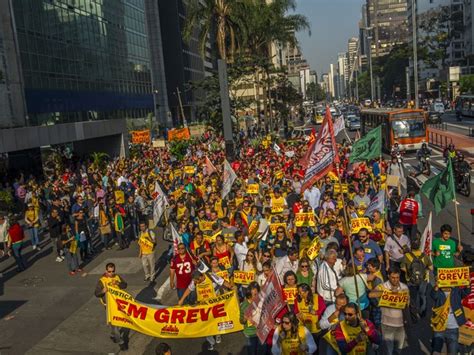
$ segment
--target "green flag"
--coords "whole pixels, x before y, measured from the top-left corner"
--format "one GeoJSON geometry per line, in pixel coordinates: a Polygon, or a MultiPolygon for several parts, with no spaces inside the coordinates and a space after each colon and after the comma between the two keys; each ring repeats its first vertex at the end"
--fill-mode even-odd
{"type": "Polygon", "coordinates": [[[420,191],[434,204],[437,215],[449,202],[455,200],[455,194],[454,181],[453,170],[452,166],[451,159],[448,159],[448,163],[446,168],[442,172],[436,176],[427,180],[423,185],[420,191]]]}
{"type": "Polygon", "coordinates": [[[378,126],[370,131],[363,137],[353,144],[352,151],[350,157],[350,163],[365,161],[376,158],[378,158],[381,156],[382,140],[382,133],[381,126],[378,126]]]}

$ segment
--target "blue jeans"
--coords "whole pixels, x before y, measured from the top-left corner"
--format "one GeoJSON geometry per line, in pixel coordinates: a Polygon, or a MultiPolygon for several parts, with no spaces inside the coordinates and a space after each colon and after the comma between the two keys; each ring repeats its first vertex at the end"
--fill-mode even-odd
{"type": "Polygon", "coordinates": [[[257,336],[253,336],[249,337],[246,336],[247,344],[246,343],[247,350],[247,354],[250,355],[254,355],[265,354],[266,352],[266,344],[261,344],[258,337],[257,336]]]}
{"type": "Polygon", "coordinates": [[[26,269],[26,264],[21,254],[23,245],[22,241],[18,243],[12,244],[12,250],[14,258],[19,269],[20,270],[22,271],[26,269]]]}
{"type": "Polygon", "coordinates": [[[65,248],[63,249],[69,271],[74,271],[78,269],[79,267],[79,261],[78,257],[77,252],[73,254],[69,251],[69,248],[65,248]]]}
{"type": "Polygon", "coordinates": [[[459,327],[454,329],[447,329],[441,332],[433,332],[432,345],[432,352],[441,352],[445,341],[446,345],[448,354],[453,355],[458,353],[458,347],[459,327]]]}
{"type": "Polygon", "coordinates": [[[30,234],[30,239],[33,246],[37,246],[39,243],[39,235],[38,228],[36,227],[31,227],[33,228],[29,228],[30,234]]]}

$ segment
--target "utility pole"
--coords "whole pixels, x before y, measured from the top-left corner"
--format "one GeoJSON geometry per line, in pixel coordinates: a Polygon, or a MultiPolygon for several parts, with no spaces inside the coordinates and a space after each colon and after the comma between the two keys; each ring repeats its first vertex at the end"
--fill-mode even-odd
{"type": "Polygon", "coordinates": [[[418,65],[417,42],[417,19],[416,0],[411,0],[412,8],[412,30],[413,52],[413,56],[414,78],[414,85],[415,105],[416,110],[419,108],[419,104],[418,71],[418,65]]]}
{"type": "Polygon", "coordinates": [[[410,80],[410,68],[409,66],[405,68],[406,76],[406,93],[407,101],[408,103],[411,99],[411,95],[410,80]]]}
{"type": "Polygon", "coordinates": [[[181,113],[183,120],[183,126],[186,127],[187,127],[187,123],[182,103],[180,89],[179,91],[179,87],[177,87],[176,90],[177,95],[181,113]]]}
{"type": "Polygon", "coordinates": [[[368,44],[368,51],[369,71],[370,77],[371,95],[371,99],[372,103],[374,101],[375,93],[374,80],[373,75],[372,56],[371,42],[372,38],[371,36],[367,36],[368,44]]]}
{"type": "Polygon", "coordinates": [[[234,143],[233,136],[229,94],[227,72],[227,65],[225,61],[219,58],[218,63],[218,70],[220,89],[221,107],[222,111],[223,123],[223,129],[225,144],[226,155],[229,160],[233,160],[234,154],[234,143]]]}

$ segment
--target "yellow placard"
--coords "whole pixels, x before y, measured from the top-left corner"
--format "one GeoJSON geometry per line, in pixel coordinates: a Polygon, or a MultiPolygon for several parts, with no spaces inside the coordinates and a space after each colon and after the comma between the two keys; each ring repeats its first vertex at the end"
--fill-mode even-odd
{"type": "Polygon", "coordinates": [[[184,169],[185,174],[192,175],[194,175],[195,171],[195,167],[193,166],[185,166],[184,169]]]}
{"type": "Polygon", "coordinates": [[[251,282],[255,281],[255,272],[253,271],[249,271],[247,272],[243,271],[237,270],[233,272],[233,279],[235,284],[249,285],[251,282]]]}
{"type": "Polygon", "coordinates": [[[258,194],[259,192],[259,184],[251,184],[247,185],[247,194],[258,194]]]}
{"type": "Polygon", "coordinates": [[[282,213],[284,210],[284,203],[282,202],[274,202],[272,201],[271,211],[273,214],[282,213]]]}
{"type": "Polygon", "coordinates": [[[153,148],[165,148],[166,146],[166,141],[163,139],[156,139],[158,140],[153,140],[152,143],[153,148]]]}
{"type": "Polygon", "coordinates": [[[176,179],[176,177],[181,177],[182,173],[182,170],[178,169],[177,169],[173,171],[173,175],[176,179]]]}
{"type": "Polygon", "coordinates": [[[218,335],[242,331],[243,327],[239,320],[240,313],[237,296],[234,291],[206,300],[204,304],[193,306],[180,306],[161,308],[157,308],[137,302],[126,292],[109,286],[106,294],[107,310],[107,322],[115,326],[128,328],[149,336],[163,338],[199,338],[205,336],[218,335]]]}
{"type": "Polygon", "coordinates": [[[286,231],[286,223],[271,223],[269,229],[270,227],[270,230],[271,234],[276,235],[276,232],[279,227],[281,227],[285,229],[286,231]]]}
{"type": "Polygon", "coordinates": [[[124,192],[120,190],[115,190],[117,191],[114,191],[115,200],[117,204],[124,204],[125,202],[125,196],[124,192]]]}
{"type": "Polygon", "coordinates": [[[316,222],[315,218],[314,213],[310,212],[308,213],[297,213],[294,220],[295,222],[295,226],[298,227],[312,227],[316,226],[316,222]]]}
{"type": "Polygon", "coordinates": [[[307,251],[307,255],[310,260],[314,260],[319,254],[321,247],[321,245],[320,240],[318,236],[315,236],[310,246],[307,251]]]}
{"type": "Polygon", "coordinates": [[[189,128],[185,127],[186,128],[176,129],[172,129],[168,131],[168,141],[177,140],[186,140],[190,139],[190,133],[189,128]]]}
{"type": "Polygon", "coordinates": [[[254,221],[253,219],[248,229],[248,233],[251,237],[255,235],[258,230],[259,225],[259,221],[255,219],[254,221]]]}
{"type": "Polygon", "coordinates": [[[393,292],[387,289],[384,289],[379,301],[379,307],[386,307],[390,308],[403,309],[406,307],[409,297],[408,290],[400,292],[393,292]]]}
{"type": "Polygon", "coordinates": [[[223,270],[223,271],[216,272],[216,275],[222,278],[226,281],[229,282],[230,280],[229,274],[227,270],[223,270]]]}
{"type": "Polygon", "coordinates": [[[334,194],[335,193],[341,193],[341,189],[342,191],[342,193],[348,193],[348,184],[340,184],[336,183],[333,187],[334,194]]]}
{"type": "Polygon", "coordinates": [[[297,288],[295,287],[286,287],[284,288],[283,289],[283,299],[289,304],[294,304],[296,298],[297,292],[297,288]]]}
{"type": "Polygon", "coordinates": [[[209,244],[217,242],[216,241],[216,237],[221,234],[222,234],[222,231],[217,232],[216,234],[212,235],[204,235],[204,240],[208,242],[209,244]]]}
{"type": "Polygon", "coordinates": [[[470,286],[469,270],[469,267],[457,267],[455,268],[438,268],[437,279],[437,284],[439,288],[446,287],[470,286]]]}
{"type": "Polygon", "coordinates": [[[200,220],[198,224],[201,231],[212,231],[212,227],[215,222],[212,221],[200,220]]]}
{"type": "Polygon", "coordinates": [[[372,226],[369,218],[363,217],[365,218],[355,218],[351,219],[351,233],[353,234],[358,233],[360,229],[365,228],[370,232],[372,232],[372,226]]]}

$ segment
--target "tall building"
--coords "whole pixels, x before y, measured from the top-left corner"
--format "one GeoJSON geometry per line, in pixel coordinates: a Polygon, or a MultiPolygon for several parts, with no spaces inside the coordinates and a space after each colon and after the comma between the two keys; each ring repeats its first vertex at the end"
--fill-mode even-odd
{"type": "Polygon", "coordinates": [[[346,97],[346,89],[349,77],[348,64],[347,57],[346,53],[339,53],[338,55],[336,79],[336,97],[340,99],[346,97]]]}
{"type": "MultiPolygon", "coordinates": [[[[21,159],[14,158],[21,155],[26,162],[39,161],[40,147],[68,144],[79,155],[94,151],[104,151],[112,155],[126,154],[127,146],[126,119],[145,118],[154,112],[154,103],[149,46],[146,24],[144,0],[83,0],[79,1],[63,0],[0,0],[1,28],[9,30],[2,37],[17,43],[5,47],[9,52],[6,57],[11,64],[13,55],[21,64],[21,71],[12,66],[12,83],[23,86],[27,114],[22,117],[20,112],[16,113],[15,124],[5,125],[12,128],[0,130],[0,152],[9,152],[10,162],[20,164],[21,159]]],[[[159,91],[155,95],[165,94],[159,91]]]]}
{"type": "Polygon", "coordinates": [[[371,52],[371,57],[380,57],[389,54],[392,48],[398,44],[402,44],[407,42],[408,29],[407,24],[407,0],[366,0],[367,22],[367,27],[371,28],[370,32],[372,37],[370,40],[371,52]]]}
{"type": "Polygon", "coordinates": [[[335,82],[337,81],[336,72],[334,68],[334,64],[330,64],[330,69],[328,74],[329,78],[329,89],[328,91],[330,95],[332,98],[336,97],[336,91],[335,82]]]}
{"type": "Polygon", "coordinates": [[[353,37],[348,40],[348,46],[347,57],[348,63],[349,81],[350,81],[354,71],[359,69],[358,60],[359,62],[359,40],[357,37],[353,37]]]}
{"type": "Polygon", "coordinates": [[[188,86],[188,82],[198,82],[217,71],[217,56],[210,38],[206,46],[204,56],[202,55],[199,44],[199,31],[196,27],[189,42],[185,42],[182,35],[186,19],[186,0],[158,0],[162,38],[165,73],[169,107],[175,124],[179,124],[183,123],[183,119],[179,100],[181,99],[182,106],[186,120],[191,121],[198,119],[197,114],[197,108],[201,99],[206,94],[198,90],[191,90],[188,86]]]}
{"type": "Polygon", "coordinates": [[[470,0],[464,0],[464,24],[465,28],[464,33],[464,52],[466,60],[466,66],[463,74],[474,74],[474,1],[470,0]]]}

